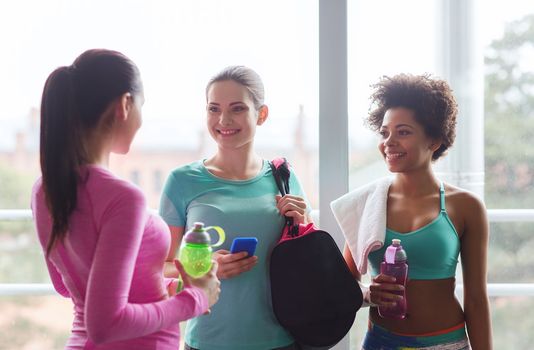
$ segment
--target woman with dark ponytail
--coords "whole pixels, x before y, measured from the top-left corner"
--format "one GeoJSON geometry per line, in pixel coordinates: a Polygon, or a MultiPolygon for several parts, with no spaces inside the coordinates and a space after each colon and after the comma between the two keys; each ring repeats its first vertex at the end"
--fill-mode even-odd
{"type": "Polygon", "coordinates": [[[40,157],[42,176],[33,187],[32,206],[37,232],[44,252],[51,279],[58,293],[73,300],[75,313],[73,329],[65,349],[177,349],[179,342],[179,322],[204,313],[217,301],[220,290],[215,268],[207,275],[199,279],[188,278],[179,262],[175,262],[187,287],[179,294],[174,293],[176,281],[163,278],[163,267],[170,243],[168,227],[161,219],[147,211],[145,198],[138,188],[114,175],[108,168],[109,153],[128,153],[132,141],[141,124],[141,108],[144,101],[143,88],[138,69],[133,62],[119,52],[101,49],[85,51],[71,66],[58,68],[49,75],[44,88],[41,107],[40,157]]]}

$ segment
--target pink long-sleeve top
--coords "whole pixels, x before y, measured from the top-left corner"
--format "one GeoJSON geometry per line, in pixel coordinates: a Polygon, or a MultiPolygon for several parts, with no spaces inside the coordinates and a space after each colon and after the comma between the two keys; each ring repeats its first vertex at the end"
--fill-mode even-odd
{"type": "MultiPolygon", "coordinates": [[[[169,297],[163,273],[163,266],[169,250],[170,236],[168,227],[159,217],[148,212],[143,194],[134,186],[118,178],[104,168],[92,165],[83,167],[77,195],[77,206],[69,221],[69,230],[63,243],[59,242],[51,251],[46,261],[52,282],[58,293],[73,300],[75,313],[71,335],[65,349],[103,349],[176,350],[179,346],[179,322],[200,315],[208,309],[206,294],[198,288],[190,287],[175,296],[169,297]]],[[[46,205],[41,178],[34,185],[32,196],[32,209],[40,242],[45,252],[50,237],[51,219],[46,205]]]]}

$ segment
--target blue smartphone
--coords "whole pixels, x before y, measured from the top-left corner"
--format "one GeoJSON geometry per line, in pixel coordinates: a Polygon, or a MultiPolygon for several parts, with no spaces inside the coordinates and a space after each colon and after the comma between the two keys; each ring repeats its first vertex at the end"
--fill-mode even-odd
{"type": "Polygon", "coordinates": [[[236,253],[240,252],[245,251],[248,253],[248,257],[250,257],[254,255],[258,240],[254,237],[237,237],[233,240],[230,251],[232,253],[236,253]]]}

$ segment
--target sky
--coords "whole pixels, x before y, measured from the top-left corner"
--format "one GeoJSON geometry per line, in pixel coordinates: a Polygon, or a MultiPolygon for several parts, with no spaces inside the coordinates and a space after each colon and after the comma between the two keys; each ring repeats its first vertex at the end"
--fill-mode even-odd
{"type": "MultiPolygon", "coordinates": [[[[161,0],[157,1],[141,0],[19,0],[0,2],[0,121],[5,126],[0,129],[0,149],[11,141],[6,134],[8,129],[23,128],[29,108],[39,106],[43,85],[49,73],[58,66],[70,64],[80,53],[89,48],[101,47],[119,50],[131,58],[140,68],[145,87],[146,102],[143,110],[145,122],[138,138],[144,143],[193,142],[204,126],[205,84],[212,75],[228,65],[243,64],[255,69],[262,77],[266,88],[266,102],[270,108],[270,120],[257,135],[260,142],[269,142],[284,128],[293,127],[301,104],[308,118],[306,129],[315,143],[317,132],[318,98],[318,0],[210,0],[194,1],[161,0]],[[154,133],[163,128],[174,137],[154,138],[154,133]]],[[[367,111],[369,85],[385,74],[433,72],[436,68],[435,45],[436,1],[420,0],[348,0],[349,96],[350,131],[354,142],[369,142],[361,123],[361,118],[367,111]]],[[[534,2],[519,0],[485,2],[477,0],[476,7],[484,6],[480,19],[481,39],[487,44],[502,33],[503,23],[534,12],[534,2]]]]}

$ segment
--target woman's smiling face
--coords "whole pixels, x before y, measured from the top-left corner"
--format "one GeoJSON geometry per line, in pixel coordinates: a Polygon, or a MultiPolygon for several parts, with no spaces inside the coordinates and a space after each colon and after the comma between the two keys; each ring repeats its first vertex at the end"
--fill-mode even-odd
{"type": "Polygon", "coordinates": [[[253,100],[247,88],[244,86],[232,80],[226,80],[213,83],[209,88],[207,94],[207,126],[211,136],[217,143],[220,148],[239,148],[248,146],[252,146],[256,130],[256,126],[262,124],[265,119],[261,117],[263,106],[259,111],[255,109],[253,100]]]}
{"type": "Polygon", "coordinates": [[[384,158],[389,171],[396,173],[401,172],[407,172],[430,166],[433,152],[439,147],[439,143],[429,138],[426,134],[422,125],[417,122],[414,115],[414,111],[403,107],[389,108],[385,114],[379,132],[381,138],[378,147],[384,158]]]}

